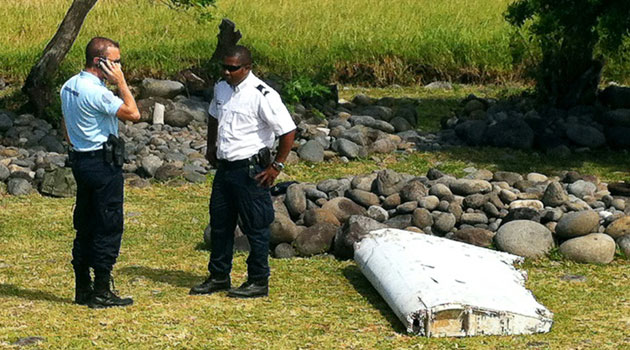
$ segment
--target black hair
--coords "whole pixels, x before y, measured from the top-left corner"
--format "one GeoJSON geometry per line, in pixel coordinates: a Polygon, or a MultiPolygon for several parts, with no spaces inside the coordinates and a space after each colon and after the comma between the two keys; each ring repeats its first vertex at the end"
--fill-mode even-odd
{"type": "Polygon", "coordinates": [[[252,56],[250,50],[246,47],[241,45],[237,45],[226,49],[223,58],[230,57],[237,57],[242,65],[252,65],[252,56]]]}
{"type": "Polygon", "coordinates": [[[102,37],[93,37],[87,45],[85,53],[86,57],[86,67],[94,67],[95,65],[93,59],[97,57],[104,57],[107,51],[107,49],[111,47],[120,48],[119,43],[108,38],[102,37]]]}

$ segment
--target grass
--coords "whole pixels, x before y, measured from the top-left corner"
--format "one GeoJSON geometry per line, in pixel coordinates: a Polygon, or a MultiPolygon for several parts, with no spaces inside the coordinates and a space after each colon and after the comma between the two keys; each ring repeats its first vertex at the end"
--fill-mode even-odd
{"type": "MultiPolygon", "coordinates": [[[[351,81],[371,81],[378,84],[425,82],[436,77],[455,78],[463,75],[481,78],[511,77],[515,62],[510,47],[514,40],[519,40],[502,16],[510,0],[484,1],[448,0],[444,1],[372,0],[359,3],[354,0],[306,0],[297,2],[282,0],[251,2],[219,0],[214,11],[215,20],[200,23],[194,13],[172,11],[157,0],[109,0],[98,2],[87,18],[78,39],[62,67],[61,80],[82,67],[84,48],[89,38],[99,35],[115,38],[121,42],[127,71],[132,77],[168,76],[191,66],[202,66],[211,55],[216,43],[217,25],[223,16],[234,20],[243,35],[243,43],[252,47],[261,71],[292,77],[303,75],[328,79],[343,79],[351,81]]],[[[6,19],[0,27],[0,75],[11,81],[22,81],[57,28],[72,0],[5,0],[0,3],[0,16],[6,19]]]]}
{"type": "MultiPolygon", "coordinates": [[[[225,349],[238,348],[266,349],[539,349],[630,349],[630,288],[629,262],[618,257],[609,265],[582,265],[556,258],[525,262],[523,268],[529,272],[528,286],[540,302],[555,313],[555,323],[550,334],[523,336],[429,339],[407,335],[396,317],[351,261],[338,261],[328,255],[308,259],[271,260],[272,276],[270,298],[246,301],[229,299],[224,294],[198,297],[187,296],[188,289],[205,278],[208,253],[199,249],[207,217],[210,178],[205,184],[176,187],[158,184],[146,189],[126,188],[126,230],[115,274],[117,287],[123,295],[132,294],[137,304],[126,309],[92,310],[72,304],[73,290],[70,250],[73,238],[71,212],[74,200],[43,197],[36,194],[23,197],[0,196],[0,243],[3,252],[0,262],[0,348],[15,348],[9,345],[22,337],[37,336],[46,339],[37,346],[42,349],[96,349],[225,349]],[[585,275],[586,282],[566,282],[562,275],[585,275]]],[[[354,175],[385,167],[422,176],[431,166],[460,176],[466,167],[553,173],[561,168],[599,175],[605,181],[628,179],[627,153],[601,153],[581,154],[566,160],[551,159],[542,155],[493,149],[455,149],[451,151],[392,156],[348,163],[299,164],[289,167],[285,179],[315,182],[326,178],[354,175]]],[[[232,275],[235,285],[246,279],[245,255],[237,254],[232,275]]]]}

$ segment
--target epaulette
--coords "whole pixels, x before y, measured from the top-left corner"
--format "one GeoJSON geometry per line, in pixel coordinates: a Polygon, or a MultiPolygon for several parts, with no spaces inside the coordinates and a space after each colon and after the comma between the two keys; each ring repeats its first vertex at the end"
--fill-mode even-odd
{"type": "Polygon", "coordinates": [[[263,95],[264,96],[266,96],[269,92],[270,91],[266,90],[265,86],[264,86],[261,84],[257,86],[256,89],[260,91],[263,95]]]}

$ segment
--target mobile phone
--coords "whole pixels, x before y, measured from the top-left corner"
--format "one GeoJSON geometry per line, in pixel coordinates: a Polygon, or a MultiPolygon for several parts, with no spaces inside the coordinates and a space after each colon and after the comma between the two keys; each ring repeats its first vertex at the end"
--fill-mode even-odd
{"type": "Polygon", "coordinates": [[[103,65],[106,65],[107,59],[105,59],[101,57],[99,57],[98,60],[98,67],[102,69],[103,69],[103,65]]]}

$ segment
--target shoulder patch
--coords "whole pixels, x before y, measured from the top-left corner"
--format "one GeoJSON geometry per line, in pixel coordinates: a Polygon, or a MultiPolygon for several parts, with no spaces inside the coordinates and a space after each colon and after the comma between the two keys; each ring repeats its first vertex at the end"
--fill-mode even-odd
{"type": "Polygon", "coordinates": [[[102,102],[106,104],[108,104],[112,103],[113,93],[109,92],[102,95],[102,102]]]}
{"type": "Polygon", "coordinates": [[[270,92],[261,84],[257,86],[256,89],[260,91],[263,95],[264,96],[265,96],[270,92]]]}

